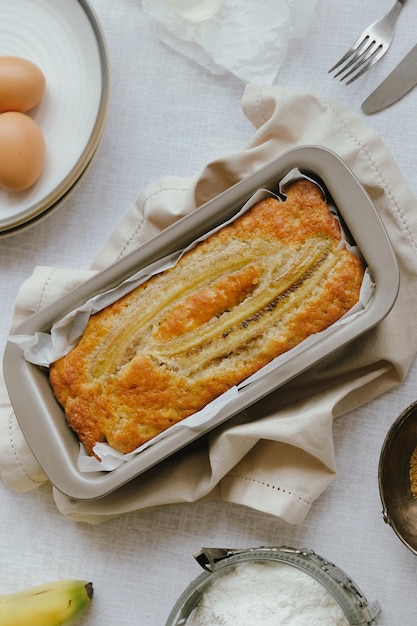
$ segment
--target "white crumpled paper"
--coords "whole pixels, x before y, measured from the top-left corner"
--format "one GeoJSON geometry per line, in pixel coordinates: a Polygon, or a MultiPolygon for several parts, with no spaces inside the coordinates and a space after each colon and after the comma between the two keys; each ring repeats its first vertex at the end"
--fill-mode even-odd
{"type": "Polygon", "coordinates": [[[214,74],[223,74],[229,71],[245,82],[256,84],[272,84],[287,54],[289,43],[292,39],[299,39],[305,35],[313,21],[318,0],[229,0],[224,0],[223,6],[215,16],[202,22],[191,22],[181,17],[162,0],[143,0],[143,6],[146,12],[154,18],[160,27],[160,36],[163,41],[177,51],[196,61],[214,74]]]}

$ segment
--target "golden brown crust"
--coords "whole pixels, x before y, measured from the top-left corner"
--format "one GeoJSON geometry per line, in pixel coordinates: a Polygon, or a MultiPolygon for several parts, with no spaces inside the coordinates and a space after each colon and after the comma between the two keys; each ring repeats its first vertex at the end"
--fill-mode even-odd
{"type": "Polygon", "coordinates": [[[340,245],[340,227],[330,212],[317,186],[305,179],[293,184],[287,191],[287,200],[282,202],[269,198],[260,202],[242,217],[222,229],[182,257],[175,267],[156,276],[91,318],[80,342],[70,353],[50,367],[50,381],[57,398],[64,408],[68,422],[91,455],[96,442],[105,441],[121,452],[129,452],[175,423],[202,408],[212,400],[312,334],[324,329],[341,317],[358,301],[364,269],[360,259],[340,245]]]}

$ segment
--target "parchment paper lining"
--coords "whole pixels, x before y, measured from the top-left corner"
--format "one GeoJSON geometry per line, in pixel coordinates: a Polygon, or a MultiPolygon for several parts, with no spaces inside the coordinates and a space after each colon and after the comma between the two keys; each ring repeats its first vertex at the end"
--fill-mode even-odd
{"type": "MultiPolygon", "coordinates": [[[[278,195],[267,189],[257,190],[235,216],[204,235],[185,248],[163,258],[144,268],[116,287],[91,298],[80,307],[72,311],[55,323],[48,334],[38,332],[33,335],[11,335],[8,340],[20,346],[27,361],[42,367],[49,367],[50,364],[70,351],[79,341],[91,316],[119,299],[147,280],[152,276],[174,266],[186,251],[191,249],[227,224],[232,222],[258,202],[268,197],[274,197],[281,201],[285,200],[285,188],[299,178],[307,178],[319,186],[327,200],[330,210],[341,225],[342,238],[339,247],[346,247],[354,254],[361,256],[357,247],[349,242],[336,208],[318,181],[301,173],[298,169],[293,169],[278,184],[278,195]]],[[[208,431],[220,410],[238,396],[239,390],[249,385],[267,373],[282,365],[296,354],[305,350],[338,328],[342,324],[350,323],[365,310],[372,296],[374,283],[367,267],[361,289],[359,302],[346,314],[330,327],[311,336],[294,348],[276,358],[257,372],[214,400],[199,411],[179,422],[128,454],[120,453],[104,443],[97,443],[93,450],[101,460],[89,456],[81,443],[78,462],[80,472],[112,471],[142,451],[179,429],[192,429],[203,432],[208,431]]]]}

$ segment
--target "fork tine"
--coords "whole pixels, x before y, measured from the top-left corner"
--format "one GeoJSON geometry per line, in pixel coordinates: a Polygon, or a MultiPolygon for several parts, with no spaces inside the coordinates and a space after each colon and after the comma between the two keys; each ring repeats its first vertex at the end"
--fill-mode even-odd
{"type": "Polygon", "coordinates": [[[366,71],[386,52],[387,48],[382,46],[382,44],[378,44],[374,40],[363,52],[363,53],[358,56],[357,61],[350,69],[348,67],[344,68],[347,70],[339,80],[343,81],[356,72],[355,76],[350,79],[347,84],[352,82],[366,71]]]}
{"type": "MultiPolygon", "coordinates": [[[[344,84],[348,85],[353,82],[367,71],[384,55],[388,48],[383,48],[383,46],[379,46],[361,67],[360,71],[351,78],[344,84]]],[[[349,74],[344,77],[344,79],[348,77],[353,72],[349,72],[349,74]]]]}
{"type": "Polygon", "coordinates": [[[355,63],[361,59],[370,49],[374,45],[374,41],[368,42],[368,35],[360,43],[360,45],[355,48],[346,60],[346,62],[344,66],[340,68],[338,72],[334,76],[334,78],[338,77],[339,75],[343,73],[347,70],[355,63]]]}
{"type": "Polygon", "coordinates": [[[339,60],[337,63],[328,70],[328,73],[331,73],[346,61],[348,60],[350,56],[354,53],[361,44],[362,42],[361,38],[359,38],[339,60]]]}

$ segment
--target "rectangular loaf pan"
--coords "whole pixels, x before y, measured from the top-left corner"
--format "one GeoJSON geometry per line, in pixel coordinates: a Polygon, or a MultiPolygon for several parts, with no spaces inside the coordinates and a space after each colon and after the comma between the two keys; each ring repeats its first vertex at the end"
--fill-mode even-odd
{"type": "Polygon", "coordinates": [[[20,347],[9,341],[6,346],[4,357],[4,374],[11,402],[21,428],[30,448],[52,484],[65,495],[78,500],[96,499],[104,496],[145,472],[212,429],[295,377],[322,359],[378,324],[390,311],[396,299],[399,286],[399,274],[394,253],[384,227],[371,201],[357,179],[340,158],[329,150],[316,146],[305,146],[290,150],[269,163],[251,176],[238,183],[77,288],[55,303],[31,317],[16,330],[16,334],[29,335],[39,332],[49,332],[53,324],[66,314],[97,294],[114,287],[154,261],[183,247],[233,216],[258,189],[263,188],[276,193],[279,181],[295,167],[305,174],[320,179],[327,190],[366,261],[375,283],[374,294],[365,311],[351,322],[342,325],[318,342],[286,361],[285,365],[260,377],[257,381],[239,391],[238,397],[220,412],[207,429],[190,429],[174,432],[113,471],[81,472],[78,468],[79,441],[67,425],[63,410],[56,401],[44,369],[27,362],[20,347]]]}

